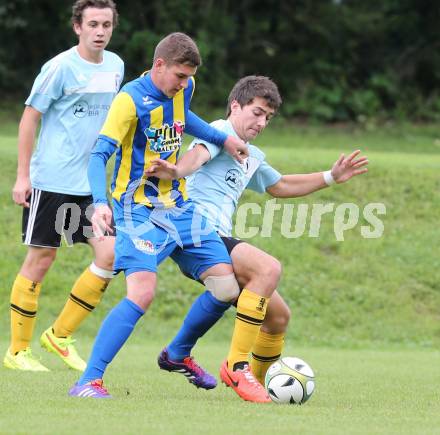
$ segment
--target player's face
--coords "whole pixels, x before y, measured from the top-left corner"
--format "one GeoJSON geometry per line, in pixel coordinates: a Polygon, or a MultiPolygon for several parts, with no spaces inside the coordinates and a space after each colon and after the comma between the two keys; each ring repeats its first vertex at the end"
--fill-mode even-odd
{"type": "Polygon", "coordinates": [[[264,98],[256,97],[251,103],[241,107],[237,101],[233,101],[231,104],[231,113],[230,118],[235,130],[241,139],[247,142],[252,140],[261,133],[275,113],[274,109],[269,106],[264,98]]]}
{"type": "Polygon", "coordinates": [[[80,54],[88,60],[95,61],[102,61],[102,52],[109,43],[113,29],[113,11],[109,8],[96,8],[90,7],[83,10],[81,24],[74,23],[74,32],[78,35],[79,39],[78,47],[80,54]]]}
{"type": "Polygon", "coordinates": [[[171,98],[175,96],[180,90],[188,87],[188,82],[191,77],[195,75],[197,67],[184,64],[168,64],[162,59],[160,58],[155,61],[155,66],[157,73],[157,86],[165,95],[171,98]]]}

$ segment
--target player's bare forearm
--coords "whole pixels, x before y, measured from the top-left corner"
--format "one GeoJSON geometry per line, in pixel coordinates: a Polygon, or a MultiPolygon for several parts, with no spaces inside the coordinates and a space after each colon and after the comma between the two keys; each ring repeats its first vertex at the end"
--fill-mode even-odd
{"type": "Polygon", "coordinates": [[[346,157],[344,154],[341,154],[337,161],[333,164],[331,171],[321,172],[306,174],[301,174],[283,175],[281,179],[275,184],[267,189],[267,192],[273,196],[283,198],[304,196],[314,192],[334,183],[341,184],[351,179],[352,177],[366,173],[368,171],[367,166],[369,162],[366,156],[358,157],[361,150],[356,150],[346,157]]]}
{"type": "Polygon", "coordinates": [[[267,192],[274,197],[283,198],[288,198],[299,197],[307,195],[323,188],[327,186],[324,180],[322,172],[317,173],[303,174],[297,174],[283,175],[281,179],[276,183],[268,188],[267,187],[267,192]]]}
{"type": "Polygon", "coordinates": [[[193,173],[198,169],[205,163],[210,160],[210,153],[203,144],[198,144],[193,148],[186,152],[178,161],[176,165],[178,178],[185,177],[193,173]]]}
{"type": "Polygon", "coordinates": [[[149,177],[153,176],[161,179],[165,179],[169,180],[182,178],[191,174],[201,167],[206,162],[210,159],[210,153],[203,145],[197,144],[194,148],[188,151],[180,158],[176,164],[173,164],[165,160],[157,159],[152,160],[151,165],[145,172],[145,176],[149,177]]]}

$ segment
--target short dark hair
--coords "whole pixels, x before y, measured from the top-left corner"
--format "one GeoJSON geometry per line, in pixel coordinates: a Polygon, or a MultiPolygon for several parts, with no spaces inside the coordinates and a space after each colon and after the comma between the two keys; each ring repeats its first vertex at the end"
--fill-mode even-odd
{"type": "Polygon", "coordinates": [[[76,0],[72,7],[72,14],[71,21],[72,25],[77,24],[81,25],[83,17],[83,11],[89,7],[102,9],[106,8],[110,8],[113,13],[113,27],[116,27],[118,23],[118,14],[114,0],[76,0]]]}
{"type": "Polygon", "coordinates": [[[228,118],[231,113],[231,104],[235,99],[242,107],[251,103],[257,97],[265,99],[269,107],[277,111],[282,102],[277,85],[268,77],[251,75],[241,78],[234,86],[230,93],[226,112],[228,118]]]}
{"type": "Polygon", "coordinates": [[[188,35],[178,32],[170,34],[161,40],[157,45],[154,52],[153,63],[159,58],[161,58],[168,64],[185,64],[194,67],[198,67],[202,63],[200,54],[196,44],[188,35]]]}

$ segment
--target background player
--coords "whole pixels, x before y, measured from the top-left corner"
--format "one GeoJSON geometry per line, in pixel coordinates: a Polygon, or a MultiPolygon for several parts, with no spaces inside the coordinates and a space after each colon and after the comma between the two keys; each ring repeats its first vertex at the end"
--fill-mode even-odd
{"type": "MultiPolygon", "coordinates": [[[[366,157],[357,158],[359,150],[346,157],[342,154],[330,171],[307,174],[282,175],[268,164],[262,151],[249,144],[249,157],[244,164],[237,163],[226,154],[208,142],[196,139],[192,143],[188,152],[182,156],[177,165],[173,165],[169,162],[158,160],[150,167],[148,173],[164,179],[180,178],[196,171],[187,181],[189,195],[220,234],[231,256],[235,274],[242,290],[237,305],[236,321],[228,359],[222,364],[220,374],[222,380],[236,391],[239,396],[246,400],[260,402],[270,401],[261,385],[267,369],[271,363],[279,358],[283,347],[285,333],[290,316],[289,308],[276,290],[281,272],[281,266],[278,260],[248,243],[231,237],[232,227],[232,216],[241,195],[246,188],[262,193],[266,192],[274,197],[283,198],[303,196],[323,188],[335,182],[342,183],[368,170],[364,167],[368,162],[366,157]],[[249,354],[252,350],[251,364],[252,374],[249,369],[249,354]]],[[[266,126],[281,104],[281,100],[276,84],[266,77],[258,76],[248,76],[238,81],[232,90],[228,99],[227,114],[228,119],[215,121],[212,125],[228,134],[235,135],[247,142],[254,139],[266,126]]],[[[189,356],[196,341],[202,334],[196,335],[191,327],[193,320],[199,313],[191,308],[179,333],[161,354],[158,361],[161,368],[171,371],[179,371],[181,361],[189,356]]]]}
{"type": "Polygon", "coordinates": [[[99,302],[112,275],[114,237],[106,237],[100,242],[83,228],[89,224],[85,210],[93,203],[87,177],[87,168],[89,157],[112,100],[116,94],[123,77],[123,61],[115,54],[104,50],[109,42],[118,17],[114,2],[110,0],[77,0],[72,7],[72,24],[79,41],[78,45],[60,54],[47,62],[36,79],[29,97],[19,126],[17,178],[13,191],[13,198],[16,204],[23,206],[23,243],[28,246],[27,255],[13,285],[11,295],[11,342],[4,359],[4,366],[13,369],[36,371],[48,371],[32,354],[30,346],[36,318],[41,282],[55,259],[63,231],[70,243],[86,242],[93,248],[95,257],[93,262],[78,279],[74,285],[64,308],[53,325],[44,332],[40,340],[43,346],[60,357],[69,366],[78,370],[85,369],[85,363],[78,355],[73,345],[72,334],[99,302]],[[32,151],[40,119],[41,127],[36,149],[32,156],[32,151]]]}
{"type": "MultiPolygon", "coordinates": [[[[105,166],[111,155],[117,150],[112,189],[115,221],[117,226],[114,269],[126,273],[127,295],[106,317],[97,336],[86,370],[79,381],[69,392],[70,396],[104,398],[111,397],[103,387],[102,378],[107,367],[132,332],[137,322],[153,300],[156,283],[156,266],[170,255],[176,262],[196,279],[203,280],[208,289],[200,300],[200,310],[209,310],[210,316],[199,316],[194,325],[199,330],[209,329],[223,313],[231,300],[236,299],[239,290],[226,249],[214,230],[193,232],[193,222],[202,218],[194,212],[194,204],[188,200],[183,179],[170,181],[143,177],[153,158],[161,158],[176,163],[184,130],[225,148],[240,160],[239,151],[247,155],[247,147],[243,141],[213,128],[188,110],[194,89],[194,75],[201,60],[197,46],[191,38],[181,33],[173,33],[164,38],[155,48],[152,71],[125,85],[113,102],[89,164],[89,176],[96,208],[93,219],[95,228],[111,231],[110,224],[112,213],[107,204],[105,182],[105,166]]],[[[210,388],[217,382],[189,357],[185,362],[184,371],[195,385],[210,388]]]]}

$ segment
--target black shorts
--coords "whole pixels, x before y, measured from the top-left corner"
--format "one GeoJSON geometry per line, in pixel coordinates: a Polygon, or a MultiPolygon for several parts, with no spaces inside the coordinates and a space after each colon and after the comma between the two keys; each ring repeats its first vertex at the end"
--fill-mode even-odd
{"type": "Polygon", "coordinates": [[[22,240],[25,245],[43,247],[57,248],[61,246],[61,238],[64,237],[67,244],[72,245],[76,243],[87,243],[88,239],[94,237],[90,220],[94,210],[92,196],[78,196],[44,191],[34,188],[28,201],[31,207],[23,209],[22,228],[22,240]]]}
{"type": "Polygon", "coordinates": [[[227,249],[229,255],[232,251],[238,244],[243,243],[243,240],[238,239],[233,237],[220,236],[220,237],[224,244],[227,249]]]}

